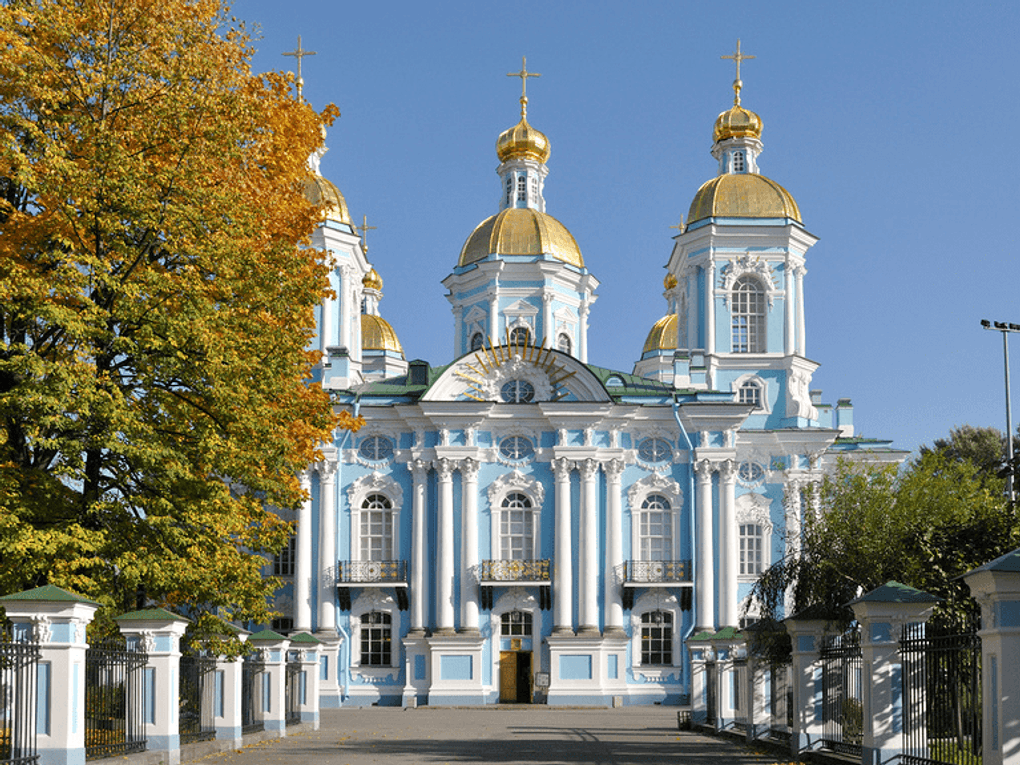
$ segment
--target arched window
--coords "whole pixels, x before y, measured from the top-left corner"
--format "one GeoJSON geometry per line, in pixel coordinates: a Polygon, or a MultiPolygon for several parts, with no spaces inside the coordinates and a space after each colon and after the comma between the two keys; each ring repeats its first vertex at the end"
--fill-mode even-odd
{"type": "Polygon", "coordinates": [[[640,460],[649,463],[660,463],[672,458],[673,453],[671,444],[667,441],[659,438],[652,437],[642,440],[638,445],[638,456],[640,460]]]}
{"type": "Polygon", "coordinates": [[[364,561],[381,561],[390,559],[393,547],[393,507],[389,497],[379,493],[372,493],[363,500],[360,516],[360,559],[364,561]]]}
{"type": "Polygon", "coordinates": [[[759,353],[764,351],[765,311],[765,294],[758,281],[751,277],[745,276],[739,278],[734,285],[732,296],[732,353],[759,353]]]}
{"type": "Polygon", "coordinates": [[[510,403],[530,403],[534,398],[535,391],[533,385],[526,380],[509,380],[501,386],[500,395],[503,402],[510,403]]]}
{"type": "Polygon", "coordinates": [[[557,349],[562,352],[567,354],[571,354],[572,348],[571,338],[565,333],[559,333],[557,340],[557,349]]]}
{"type": "Polygon", "coordinates": [[[740,574],[746,576],[759,576],[763,571],[764,547],[764,535],[762,526],[757,524],[741,524],[739,536],[740,558],[740,574]]]}
{"type": "Polygon", "coordinates": [[[753,406],[757,409],[761,409],[762,401],[761,386],[757,381],[751,380],[742,384],[738,392],[738,402],[744,404],[749,404],[753,406]]]}
{"type": "Polygon", "coordinates": [[[640,561],[661,561],[672,560],[673,554],[672,509],[669,501],[666,497],[659,494],[650,494],[642,503],[640,513],[640,561]]]}
{"type": "Polygon", "coordinates": [[[371,611],[361,616],[360,640],[361,666],[390,666],[392,661],[392,622],[390,614],[382,611],[371,611]]]}
{"type": "Polygon", "coordinates": [[[522,348],[528,345],[530,341],[530,333],[528,329],[524,327],[516,327],[510,331],[510,344],[522,348]]]}
{"type": "Polygon", "coordinates": [[[470,343],[470,351],[477,351],[482,349],[484,341],[483,334],[479,332],[472,335],[470,343]]]}
{"type": "Polygon", "coordinates": [[[501,506],[500,533],[500,556],[502,560],[527,560],[532,558],[534,549],[533,506],[530,498],[522,492],[510,492],[504,499],[501,506]]]}
{"type": "Polygon", "coordinates": [[[518,176],[517,189],[517,201],[526,201],[527,195],[526,179],[524,175],[518,176]]]}
{"type": "Polygon", "coordinates": [[[736,151],[733,156],[733,172],[738,173],[744,173],[746,168],[745,159],[745,154],[741,151],[736,151]]]}
{"type": "Polygon", "coordinates": [[[641,617],[641,664],[655,666],[672,665],[673,623],[673,615],[671,611],[658,610],[643,613],[641,617]]]}
{"type": "Polygon", "coordinates": [[[514,611],[506,612],[501,615],[501,628],[500,632],[502,637],[531,637],[532,631],[532,613],[515,609],[514,611]]]}
{"type": "Polygon", "coordinates": [[[508,176],[506,180],[506,194],[505,203],[508,207],[512,201],[513,185],[513,180],[511,176],[508,176]]]}

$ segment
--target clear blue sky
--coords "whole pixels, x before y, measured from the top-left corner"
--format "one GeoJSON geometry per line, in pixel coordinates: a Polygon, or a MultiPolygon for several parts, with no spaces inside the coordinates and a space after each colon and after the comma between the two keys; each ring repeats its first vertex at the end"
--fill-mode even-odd
{"type": "MultiPolygon", "coordinates": [[[[570,228],[601,287],[591,313],[590,362],[630,372],[651,326],[666,311],[661,286],[676,224],[699,186],[717,173],[710,151],[714,118],[732,103],[733,63],[721,60],[741,37],[744,52],[758,57],[742,66],[743,104],[764,118],[762,172],[786,187],[799,203],[806,227],[822,240],[807,254],[807,355],[822,365],[812,381],[827,402],[852,398],[858,432],[913,451],[961,424],[1005,426],[1002,336],[979,328],[982,317],[1020,323],[1018,248],[1020,153],[1017,149],[1020,2],[666,3],[323,2],[319,0],[237,0],[231,13],[261,28],[254,68],[293,70],[296,37],[317,54],[304,60],[305,95],[317,109],[334,101],[343,115],[329,133],[322,171],[342,189],[357,223],[368,214],[370,257],[385,281],[381,313],[394,325],[408,356],[443,365],[452,359],[452,317],[440,281],[452,270],[464,241],[479,222],[497,211],[496,136],[517,121],[520,80],[505,75],[520,68],[522,54],[541,79],[529,81],[529,119],[553,144],[546,187],[547,211],[570,228]]],[[[1020,335],[1014,335],[1013,408],[1020,408],[1020,335]]]]}

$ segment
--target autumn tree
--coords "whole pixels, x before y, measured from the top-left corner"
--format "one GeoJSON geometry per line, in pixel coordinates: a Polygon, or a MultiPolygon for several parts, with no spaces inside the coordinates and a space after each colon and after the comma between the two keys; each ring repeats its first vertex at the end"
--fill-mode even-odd
{"type": "Polygon", "coordinates": [[[303,195],[308,159],[336,109],[319,114],[293,95],[286,75],[252,73],[250,38],[216,0],[8,0],[0,4],[0,376],[0,591],[9,592],[47,582],[73,589],[116,608],[132,608],[139,590],[162,605],[219,608],[231,616],[265,620],[271,584],[260,577],[264,556],[281,548],[291,529],[266,507],[292,508],[302,500],[297,474],[315,458],[315,445],[330,438],[334,417],[326,394],[308,382],[313,311],[327,288],[322,258],[304,248],[319,212],[303,195]]]}

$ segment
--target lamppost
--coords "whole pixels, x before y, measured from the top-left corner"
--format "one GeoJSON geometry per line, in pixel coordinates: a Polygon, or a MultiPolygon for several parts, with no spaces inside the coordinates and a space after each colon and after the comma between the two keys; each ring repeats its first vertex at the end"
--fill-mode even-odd
{"type": "Polygon", "coordinates": [[[1005,379],[1006,411],[1006,436],[1007,452],[1008,494],[1011,505],[1015,503],[1015,474],[1011,412],[1008,342],[1008,332],[1020,332],[1020,325],[996,321],[981,320],[982,327],[988,330],[1001,331],[1003,339],[1005,379]]]}

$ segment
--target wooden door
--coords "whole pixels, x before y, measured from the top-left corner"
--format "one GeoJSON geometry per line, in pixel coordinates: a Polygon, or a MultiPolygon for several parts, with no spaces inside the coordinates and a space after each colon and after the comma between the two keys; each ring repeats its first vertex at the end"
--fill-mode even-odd
{"type": "Polygon", "coordinates": [[[500,654],[500,703],[516,703],[518,699],[517,692],[518,683],[517,674],[517,653],[512,651],[502,651],[500,654]]]}

